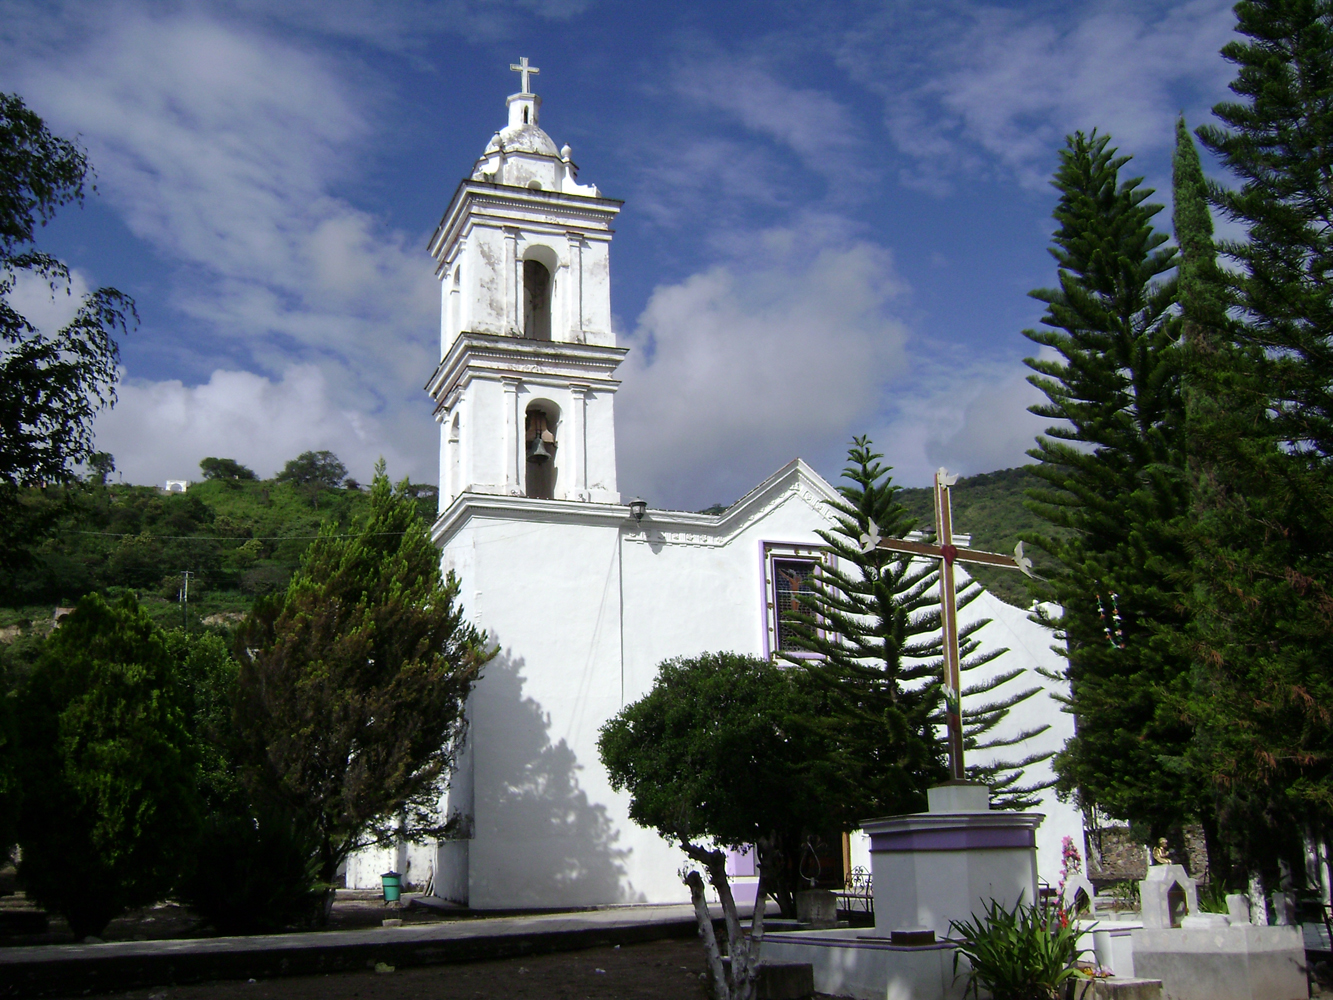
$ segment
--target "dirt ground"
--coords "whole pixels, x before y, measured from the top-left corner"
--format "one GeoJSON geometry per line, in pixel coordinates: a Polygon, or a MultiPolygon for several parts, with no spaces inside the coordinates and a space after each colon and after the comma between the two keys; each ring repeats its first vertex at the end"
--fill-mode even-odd
{"type": "Polygon", "coordinates": [[[253,981],[225,981],[146,989],[103,995],[133,1000],[419,1000],[611,1000],[703,1000],[707,995],[700,975],[705,969],[701,944],[691,940],[674,940],[475,963],[418,967],[379,973],[371,971],[253,981]]]}

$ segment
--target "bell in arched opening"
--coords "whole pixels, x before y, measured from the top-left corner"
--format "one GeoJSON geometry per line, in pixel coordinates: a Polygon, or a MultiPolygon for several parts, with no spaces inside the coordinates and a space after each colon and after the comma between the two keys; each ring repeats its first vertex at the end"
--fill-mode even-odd
{"type": "Polygon", "coordinates": [[[548,499],[553,499],[556,474],[554,458],[557,445],[555,434],[555,422],[545,409],[534,405],[528,409],[525,422],[526,480],[526,496],[548,499]]]}

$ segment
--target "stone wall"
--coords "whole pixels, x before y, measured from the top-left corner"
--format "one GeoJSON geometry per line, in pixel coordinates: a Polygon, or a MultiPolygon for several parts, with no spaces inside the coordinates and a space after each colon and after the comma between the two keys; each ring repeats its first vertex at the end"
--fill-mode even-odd
{"type": "MultiPolygon", "coordinates": [[[[1088,878],[1098,885],[1127,880],[1139,881],[1146,877],[1146,845],[1133,840],[1129,826],[1115,825],[1085,831],[1088,878]]],[[[1180,859],[1196,883],[1203,884],[1207,879],[1207,854],[1202,828],[1196,824],[1185,826],[1183,833],[1187,858],[1180,859]]]]}

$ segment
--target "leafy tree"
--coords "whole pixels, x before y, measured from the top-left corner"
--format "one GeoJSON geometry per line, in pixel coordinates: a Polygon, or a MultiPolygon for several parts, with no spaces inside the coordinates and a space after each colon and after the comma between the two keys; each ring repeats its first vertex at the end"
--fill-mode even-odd
{"type": "Polygon", "coordinates": [[[287,462],[283,470],[274,478],[280,482],[290,482],[297,486],[318,487],[333,489],[341,487],[348,474],[346,468],[332,452],[326,450],[317,452],[308,451],[287,462]]]}
{"type": "Polygon", "coordinates": [[[404,483],[392,489],[380,463],[372,486],[368,510],[347,538],[331,526],[311,545],[284,596],[257,601],[249,626],[239,636],[237,722],[254,791],[280,804],[317,833],[320,879],[328,885],[348,853],[368,844],[440,836],[446,829],[436,814],[441,782],[463,737],[465,699],[489,656],[485,637],[464,620],[455,577],[442,580],[439,559],[404,483]]]}
{"type": "MultiPolygon", "coordinates": [[[[210,480],[216,479],[246,481],[256,481],[258,478],[254,471],[229,458],[206,457],[200,461],[199,465],[205,479],[210,480]]],[[[289,469],[292,463],[288,463],[289,469]]]]}
{"type": "Polygon", "coordinates": [[[177,889],[178,897],[225,934],[276,932],[290,926],[306,924],[322,913],[324,890],[318,874],[318,841],[312,828],[270,798],[253,794],[241,779],[239,745],[232,717],[239,667],[220,636],[188,633],[178,629],[167,634],[168,645],[178,666],[185,717],[195,750],[202,818],[199,834],[177,889]]]}
{"type": "MultiPolygon", "coordinates": [[[[801,596],[802,610],[787,619],[796,647],[817,654],[817,658],[786,656],[830,692],[830,705],[823,724],[837,737],[855,770],[856,802],[848,803],[857,817],[923,810],[926,789],[947,779],[941,678],[942,660],[937,568],[862,542],[874,535],[903,538],[917,524],[899,500],[898,490],[867,437],[854,439],[839,491],[842,500],[833,502],[839,526],[818,533],[837,560],[818,568],[809,592],[801,596]]],[[[1005,652],[1001,649],[978,655],[974,634],[988,620],[977,620],[959,628],[963,698],[965,751],[994,751],[1035,735],[1046,727],[1026,730],[1013,740],[998,741],[989,735],[1012,707],[1034,694],[1035,688],[977,706],[976,700],[1018,676],[1021,670],[1006,671],[987,682],[966,685],[967,674],[1005,652]]],[[[1041,785],[1022,785],[1022,768],[1045,757],[1038,755],[990,766],[968,765],[969,778],[990,784],[1000,804],[1026,808],[1041,785]]],[[[981,591],[974,583],[959,590],[958,607],[965,608],[981,591]]]]}
{"type": "Polygon", "coordinates": [[[1218,248],[1232,262],[1225,279],[1202,283],[1215,301],[1185,300],[1186,317],[1209,334],[1190,366],[1201,404],[1191,415],[1191,441],[1195,451],[1193,651],[1199,665],[1192,706],[1200,734],[1193,760],[1214,787],[1243,793],[1229,796],[1230,822],[1247,866],[1273,880],[1283,858],[1299,853],[1294,835],[1305,824],[1326,826],[1333,807],[1333,683],[1327,666],[1333,653],[1333,486],[1329,475],[1333,446],[1333,290],[1333,143],[1333,5],[1326,0],[1252,0],[1235,5],[1241,37],[1221,50],[1238,69],[1231,87],[1238,99],[1213,108],[1223,126],[1198,129],[1200,139],[1241,182],[1237,189],[1208,186],[1210,202],[1245,233],[1245,239],[1221,241],[1218,248]],[[1222,305],[1235,307],[1230,318],[1218,314],[1218,287],[1222,305]]]}
{"type": "MultiPolygon", "coordinates": [[[[723,904],[734,962],[730,981],[723,973],[706,907],[698,912],[700,932],[707,945],[717,996],[742,996],[752,986],[751,945],[742,938],[727,877],[725,848],[756,846],[761,899],[772,893],[787,916],[795,916],[794,882],[782,875],[808,835],[838,822],[849,826],[846,779],[831,741],[801,721],[822,700],[794,675],[765,661],[733,653],[721,652],[663,662],[651,691],[603,725],[598,748],[614,789],[630,791],[630,818],[680,846],[690,859],[702,866],[723,904]]],[[[692,870],[685,878],[699,907],[703,899],[703,876],[692,870]]],[[[755,907],[755,940],[762,937],[762,906],[755,907]]]]}
{"type": "Polygon", "coordinates": [[[85,297],[71,322],[54,333],[39,330],[13,307],[8,297],[21,276],[30,276],[50,285],[52,292],[63,286],[68,294],[71,279],[67,265],[34,247],[34,229],[47,223],[63,205],[82,201],[89,167],[84,152],[74,143],[50,134],[41,118],[27,108],[17,95],[0,93],[0,485],[9,495],[19,484],[69,480],[74,465],[93,456],[91,419],[100,408],[114,404],[118,354],[114,333],[138,319],[132,299],[114,288],[100,288],[85,297]]]}
{"type": "Polygon", "coordinates": [[[115,472],[114,456],[107,452],[97,451],[87,458],[86,464],[88,471],[88,481],[101,485],[105,485],[111,473],[115,472]]]}
{"type": "Polygon", "coordinates": [[[48,640],[19,702],[19,774],[25,803],[17,824],[22,855],[18,875],[30,898],[65,917],[77,937],[97,934],[123,910],[153,903],[169,892],[196,825],[194,768],[171,656],[163,634],[130,598],[113,608],[97,595],[85,597],[48,640]]]}
{"type": "Polygon", "coordinates": [[[1197,812],[1198,789],[1180,762],[1192,732],[1168,696],[1189,675],[1189,664],[1166,635],[1184,626],[1180,573],[1189,562],[1176,526],[1189,501],[1183,466],[1178,324],[1174,317],[1176,252],[1151,222],[1162,207],[1150,203],[1140,178],[1120,179],[1127,160],[1095,132],[1069,136],[1053,184],[1060,193],[1051,253],[1057,260],[1059,287],[1030,293],[1047,306],[1042,329],[1024,333],[1049,354],[1026,362],[1036,373],[1028,378],[1048,399],[1031,411],[1055,421],[1030,453],[1044,488],[1029,491],[1031,509],[1060,531],[1028,537],[1057,563],[1037,593],[1064,608],[1057,627],[1065,640],[1077,732],[1056,761],[1062,788],[1152,831],[1152,836],[1178,836],[1177,827],[1197,812]]]}

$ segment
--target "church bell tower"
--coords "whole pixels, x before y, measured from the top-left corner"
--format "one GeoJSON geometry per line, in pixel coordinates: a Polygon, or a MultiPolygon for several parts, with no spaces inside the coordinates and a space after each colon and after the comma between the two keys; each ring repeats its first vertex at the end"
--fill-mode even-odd
{"type": "Polygon", "coordinates": [[[617,369],[627,350],[616,346],[610,311],[609,246],[621,201],[604,198],[595,185],[580,184],[568,144],[559,150],[539,125],[541,98],[530,90],[530,75],[540,72],[524,58],[511,68],[521,74],[521,91],[507,98],[508,125],[492,137],[468,178],[461,182],[429,244],[441,285],[441,361],[426,388],[436,403],[435,416],[441,426],[440,511],[466,493],[617,504],[613,406],[617,369]]]}

